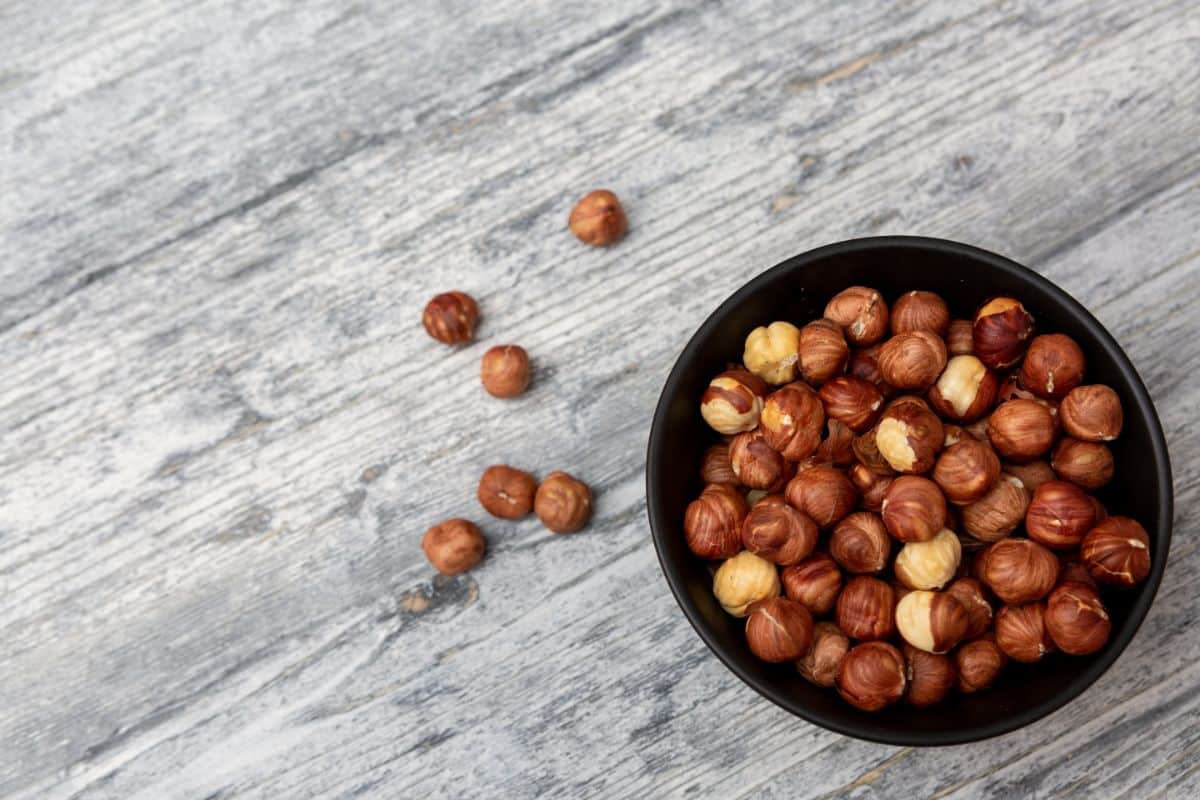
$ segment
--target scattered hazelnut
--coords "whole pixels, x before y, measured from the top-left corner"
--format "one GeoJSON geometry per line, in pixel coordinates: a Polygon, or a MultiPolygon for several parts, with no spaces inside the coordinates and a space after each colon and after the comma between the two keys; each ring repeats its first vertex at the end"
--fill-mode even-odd
{"type": "Polygon", "coordinates": [[[1005,370],[1016,364],[1025,353],[1027,342],[1034,329],[1034,319],[1018,300],[1006,297],[997,297],[986,302],[975,315],[973,326],[974,353],[989,368],[995,370],[1005,370]]]}
{"type": "Polygon", "coordinates": [[[847,374],[863,379],[875,386],[885,398],[895,393],[895,389],[886,383],[878,366],[878,357],[881,345],[875,345],[868,348],[854,350],[847,366],[847,374]]]}
{"type": "Polygon", "coordinates": [[[568,224],[571,231],[581,241],[592,246],[606,246],[619,240],[625,235],[627,228],[627,219],[622,207],[614,193],[603,189],[590,192],[579,201],[570,213],[568,224]]]}
{"type": "Polygon", "coordinates": [[[1020,480],[1029,492],[1035,492],[1039,486],[1048,481],[1057,480],[1054,472],[1046,461],[1039,460],[1023,464],[1004,464],[1004,471],[1020,480]]]}
{"type": "Polygon", "coordinates": [[[1114,461],[1110,450],[1106,445],[1096,442],[1087,442],[1071,438],[1065,437],[1056,446],[1052,454],[1051,463],[1053,470],[1061,479],[1069,481],[1087,490],[1099,489],[1110,482],[1114,473],[1114,461]]]}
{"type": "Polygon", "coordinates": [[[992,626],[993,616],[993,610],[984,591],[983,585],[977,578],[965,577],[956,580],[947,587],[946,592],[958,599],[966,611],[968,618],[968,625],[963,638],[971,639],[980,635],[992,626]]]}
{"type": "Polygon", "coordinates": [[[729,450],[731,466],[740,483],[752,489],[759,489],[774,492],[782,488],[791,476],[793,468],[782,455],[767,443],[763,430],[758,429],[738,434],[731,440],[729,450]]]}
{"type": "Polygon", "coordinates": [[[947,365],[947,355],[944,340],[927,331],[911,331],[893,336],[881,345],[878,356],[878,368],[883,378],[889,385],[899,389],[923,390],[932,386],[947,365]]]}
{"type": "Polygon", "coordinates": [[[1028,539],[1005,539],[991,545],[987,550],[983,566],[983,580],[999,598],[1009,605],[1022,605],[1039,600],[1046,596],[1054,586],[1059,572],[1059,563],[1053,552],[1041,545],[1028,539]]]}
{"type": "Polygon", "coordinates": [[[796,379],[798,370],[800,339],[800,330],[790,323],[783,321],[776,321],[765,327],[761,326],[751,331],[745,342],[743,361],[747,368],[770,384],[779,385],[788,383],[796,379]]]}
{"type": "Polygon", "coordinates": [[[813,385],[819,385],[844,372],[850,355],[848,346],[845,341],[841,328],[832,320],[821,319],[812,322],[801,328],[799,338],[799,370],[805,381],[813,385]]]}
{"type": "Polygon", "coordinates": [[[1149,538],[1143,527],[1135,520],[1121,516],[1112,516],[1097,525],[1083,538],[1080,552],[1083,562],[1093,577],[1099,582],[1125,588],[1129,588],[1143,581],[1149,573],[1151,563],[1149,551],[1149,538]]]}
{"type": "Polygon", "coordinates": [[[891,550],[891,540],[880,518],[871,512],[862,511],[853,513],[843,519],[835,526],[829,541],[829,554],[848,572],[857,574],[882,572],[886,568],[891,550]]]}
{"type": "Polygon", "coordinates": [[[820,444],[825,421],[825,413],[818,395],[804,383],[794,382],[777,389],[767,397],[759,422],[761,434],[768,445],[779,452],[789,461],[799,461],[813,454],[820,444]]]}
{"type": "Polygon", "coordinates": [[[425,307],[422,318],[423,324],[428,334],[435,339],[446,344],[460,344],[470,341],[474,335],[474,330],[479,318],[479,309],[473,298],[459,290],[436,295],[425,307]]]}
{"type": "Polygon", "coordinates": [[[812,644],[808,652],[797,661],[797,669],[804,678],[817,685],[828,688],[834,686],[840,664],[850,648],[849,639],[831,622],[825,621],[816,623],[813,630],[812,644]]]}
{"type": "Polygon", "coordinates": [[[932,292],[918,290],[905,293],[893,304],[891,311],[891,330],[894,335],[915,331],[927,331],[940,338],[945,336],[951,323],[948,307],[941,297],[932,292]]]}
{"type": "Polygon", "coordinates": [[[907,686],[905,697],[906,702],[914,706],[923,708],[936,704],[946,698],[957,683],[957,673],[952,659],[945,655],[930,653],[906,643],[902,649],[905,657],[907,686]]]}
{"type": "Polygon", "coordinates": [[[854,286],[840,292],[831,299],[825,308],[824,317],[831,320],[840,326],[847,340],[857,346],[866,346],[878,342],[887,333],[889,314],[887,305],[878,291],[863,286],[854,286]]]}
{"type": "Polygon", "coordinates": [[[901,542],[916,542],[932,540],[946,525],[946,503],[941,491],[934,482],[919,476],[902,476],[892,481],[885,492],[881,507],[882,521],[891,535],[901,542]]]}
{"type": "Polygon", "coordinates": [[[1096,652],[1107,642],[1111,628],[1111,621],[1098,593],[1093,588],[1080,583],[1068,582],[1057,586],[1050,594],[1047,600],[1044,620],[1047,631],[1058,649],[1070,655],[1086,655],[1096,652]]]}
{"type": "Polygon", "coordinates": [[[780,595],[780,584],[778,571],[775,565],[748,551],[742,551],[721,564],[714,576],[713,593],[726,612],[736,617],[744,617],[753,603],[780,595]]]}
{"type": "Polygon", "coordinates": [[[1097,442],[1111,441],[1120,434],[1123,424],[1123,412],[1120,400],[1115,391],[1106,385],[1095,384],[1075,387],[1064,397],[1059,408],[1059,416],[1066,433],[1079,440],[1097,442]]]}
{"type": "Polygon", "coordinates": [[[690,550],[701,559],[712,560],[731,558],[742,549],[742,524],[748,513],[747,502],[740,492],[730,484],[709,484],[698,498],[690,503],[685,511],[684,522],[685,539],[690,550]]]}
{"type": "Polygon", "coordinates": [[[959,690],[964,693],[972,693],[989,688],[995,681],[1007,662],[1007,658],[997,644],[991,634],[985,634],[980,637],[965,643],[955,651],[954,658],[959,678],[958,683],[959,690]]]}
{"type": "Polygon", "coordinates": [[[818,394],[823,404],[825,413],[830,418],[840,421],[854,432],[861,434],[867,430],[874,424],[883,402],[883,397],[877,388],[871,383],[861,378],[850,376],[838,376],[823,385],[818,394]]]}
{"type": "Polygon", "coordinates": [[[422,543],[423,550],[428,560],[440,573],[450,576],[459,574],[473,568],[482,559],[486,546],[486,542],[479,528],[473,523],[464,519],[454,518],[440,523],[429,529],[424,536],[422,543]]]}
{"type": "Polygon", "coordinates": [[[902,638],[913,647],[932,653],[945,653],[956,645],[965,635],[969,621],[966,611],[958,599],[948,593],[919,590],[912,590],[900,599],[895,609],[895,624],[902,638]]]}
{"type": "Polygon", "coordinates": [[[861,504],[866,510],[878,513],[882,512],[882,506],[888,489],[893,481],[892,477],[879,474],[862,463],[854,463],[846,473],[859,494],[861,504]]]}
{"type": "Polygon", "coordinates": [[[813,620],[808,610],[798,602],[782,597],[773,597],[753,603],[749,608],[746,624],[746,638],[751,651],[759,658],[770,663],[779,663],[798,660],[808,652],[813,638],[813,620]]]}
{"type": "Polygon", "coordinates": [[[1020,372],[1020,380],[1022,385],[1039,396],[1048,399],[1060,399],[1081,383],[1085,370],[1085,358],[1082,350],[1074,340],[1063,334],[1046,334],[1035,337],[1031,342],[1020,372]]]}
{"type": "Polygon", "coordinates": [[[885,412],[875,430],[876,447],[891,468],[903,473],[927,473],[933,467],[944,440],[944,432],[941,422],[933,412],[915,403],[894,403],[885,412]]]}
{"type": "Polygon", "coordinates": [[[537,483],[533,476],[526,472],[502,465],[496,465],[487,468],[481,477],[477,491],[478,500],[487,512],[495,516],[507,519],[518,519],[532,512],[537,483]]]}
{"type": "Polygon", "coordinates": [[[1045,406],[1035,400],[1013,399],[999,405],[988,418],[987,435],[993,447],[1002,457],[1020,463],[1035,460],[1049,449],[1055,438],[1056,426],[1054,418],[1045,406]]]}
{"type": "Polygon", "coordinates": [[[939,589],[949,583],[956,575],[962,559],[961,543],[956,535],[948,529],[943,529],[931,540],[924,542],[915,541],[906,543],[901,549],[894,562],[894,572],[899,581],[912,590],[932,590],[939,589]]]}
{"type": "Polygon", "coordinates": [[[590,518],[592,509],[592,495],[588,486],[565,472],[555,471],[546,476],[537,489],[534,502],[534,510],[538,518],[546,528],[556,533],[567,533],[577,531],[584,527],[590,518]]]}
{"type": "Polygon", "coordinates": [[[1076,554],[1069,557],[1060,557],[1060,569],[1057,584],[1070,582],[1081,583],[1099,592],[1099,586],[1085,565],[1076,554]]]}
{"type": "Polygon", "coordinates": [[[856,497],[854,486],[840,470],[827,466],[814,466],[797,473],[786,486],[786,500],[791,505],[808,516],[822,529],[831,527],[853,510],[856,497]]]}
{"type": "Polygon", "coordinates": [[[987,413],[993,405],[998,387],[998,378],[974,355],[959,355],[951,358],[929,392],[929,402],[943,416],[962,422],[972,421],[987,413]]]}
{"type": "Polygon", "coordinates": [[[1033,663],[1039,661],[1048,653],[1054,650],[1055,646],[1045,627],[1045,607],[1043,603],[1038,602],[1020,606],[1003,606],[995,616],[995,639],[997,646],[1010,658],[1021,663],[1033,663]]]}
{"type": "Polygon", "coordinates": [[[743,521],[741,539],[746,549],[767,560],[780,565],[796,564],[811,554],[817,542],[819,533],[816,524],[805,515],[788,505],[780,495],[768,495],[753,506],[743,521]]]}
{"type": "Polygon", "coordinates": [[[970,536],[985,542],[995,542],[1011,534],[1024,519],[1030,499],[1030,494],[1020,479],[1008,474],[1002,474],[1000,478],[981,499],[962,508],[963,527],[970,536]]]}
{"type": "Polygon", "coordinates": [[[848,466],[856,462],[853,446],[855,439],[854,432],[840,421],[833,419],[826,419],[826,434],[813,456],[817,463],[830,463],[836,466],[848,466]]]}
{"type": "Polygon", "coordinates": [[[948,447],[940,454],[932,472],[932,478],[950,502],[961,505],[971,504],[983,498],[995,485],[1000,476],[1001,466],[998,457],[987,443],[967,436],[948,447]]]}
{"type": "Polygon", "coordinates": [[[1067,482],[1054,480],[1042,484],[1034,493],[1026,513],[1025,524],[1029,538],[1054,549],[1067,550],[1076,548],[1095,523],[1095,510],[1090,497],[1075,485],[1067,482]]]}
{"type": "Polygon", "coordinates": [[[945,339],[949,356],[964,355],[973,355],[974,351],[973,338],[973,325],[971,320],[951,320],[945,339]]]}
{"type": "Polygon", "coordinates": [[[712,483],[738,485],[738,480],[732,469],[729,457],[729,445],[722,441],[707,448],[702,458],[701,473],[701,479],[705,484],[712,483]]]}
{"type": "Polygon", "coordinates": [[[509,398],[522,394],[528,387],[530,380],[530,364],[528,355],[524,349],[516,345],[504,345],[491,348],[485,352],[481,364],[481,382],[488,393],[497,398],[509,398]]]}
{"type": "Polygon", "coordinates": [[[839,628],[854,640],[886,639],[894,633],[894,613],[895,603],[893,590],[889,584],[877,578],[857,575],[849,580],[838,596],[835,609],[835,620],[839,628]]]}
{"type": "Polygon", "coordinates": [[[904,694],[906,686],[906,665],[903,655],[893,646],[884,642],[870,641],[858,645],[849,650],[843,658],[837,674],[836,683],[840,695],[853,706],[863,711],[877,711],[900,700],[904,694]]]}
{"type": "Polygon", "coordinates": [[[767,387],[763,380],[747,370],[736,369],[724,372],[713,378],[701,398],[701,415],[712,428],[721,434],[732,435],[754,429],[759,423],[760,414],[763,410],[767,387]]]}
{"type": "Polygon", "coordinates": [[[823,615],[831,610],[842,587],[842,576],[837,564],[828,554],[817,552],[798,564],[786,567],[782,571],[781,578],[786,596],[803,604],[813,615],[823,615]]]}

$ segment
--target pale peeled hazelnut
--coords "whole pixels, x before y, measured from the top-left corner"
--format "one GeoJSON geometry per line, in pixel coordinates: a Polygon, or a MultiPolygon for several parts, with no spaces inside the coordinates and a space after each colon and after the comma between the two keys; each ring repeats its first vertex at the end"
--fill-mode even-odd
{"type": "Polygon", "coordinates": [[[957,598],[945,592],[914,590],[909,592],[898,602],[895,612],[896,627],[902,638],[909,644],[921,650],[932,653],[945,653],[959,643],[965,635],[969,622],[967,612],[957,598]]]}
{"type": "Polygon", "coordinates": [[[1056,434],[1056,422],[1050,411],[1042,404],[1034,400],[1012,399],[999,405],[988,418],[987,435],[993,447],[1001,457],[1020,463],[1035,460],[1050,449],[1056,434]]]}
{"type": "Polygon", "coordinates": [[[962,553],[961,544],[957,536],[948,529],[943,529],[931,540],[924,542],[909,542],[902,547],[894,562],[894,571],[897,579],[912,590],[931,590],[940,589],[954,579],[961,562],[962,553]]]}
{"type": "Polygon", "coordinates": [[[847,475],[859,494],[860,502],[864,509],[877,513],[881,512],[886,493],[894,479],[890,476],[882,475],[861,463],[854,463],[847,471],[847,475]]]}
{"type": "Polygon", "coordinates": [[[780,580],[776,565],[748,551],[742,551],[721,564],[714,576],[713,593],[726,612],[736,617],[744,617],[753,603],[780,595],[780,580]]]}
{"type": "Polygon", "coordinates": [[[891,550],[891,540],[880,518],[871,512],[862,511],[852,513],[837,523],[830,537],[829,544],[830,555],[848,572],[853,574],[880,573],[886,568],[891,550]]]}
{"type": "Polygon", "coordinates": [[[441,342],[452,345],[465,343],[473,339],[475,327],[479,318],[479,309],[474,299],[468,294],[458,291],[452,291],[437,295],[427,304],[423,312],[422,322],[425,329],[430,336],[441,342]]]}
{"type": "Polygon", "coordinates": [[[906,643],[902,649],[906,662],[906,692],[904,698],[907,703],[919,708],[931,706],[945,699],[957,684],[957,673],[952,659],[946,655],[930,653],[916,648],[906,643]]]}
{"type": "Polygon", "coordinates": [[[1087,490],[1099,489],[1110,482],[1114,473],[1114,461],[1110,450],[1105,444],[1097,442],[1087,442],[1065,437],[1055,446],[1051,459],[1051,467],[1059,478],[1069,481],[1087,490]]]}
{"type": "Polygon", "coordinates": [[[731,435],[751,430],[758,425],[768,388],[761,378],[746,370],[737,369],[724,372],[714,377],[701,398],[701,415],[711,428],[722,434],[731,435]]]}
{"type": "Polygon", "coordinates": [[[1007,662],[1007,658],[996,643],[992,634],[985,634],[980,637],[962,644],[953,654],[959,678],[958,687],[962,693],[972,693],[989,688],[995,681],[1007,662]]]}
{"type": "Polygon", "coordinates": [[[869,641],[855,646],[843,658],[839,668],[836,683],[840,696],[853,706],[863,711],[877,711],[900,700],[904,695],[906,687],[906,665],[903,655],[893,645],[878,641],[869,641]]]}
{"type": "Polygon", "coordinates": [[[800,373],[806,382],[815,386],[823,383],[844,372],[850,356],[850,352],[840,327],[831,320],[821,319],[807,324],[800,330],[798,351],[799,357],[798,365],[800,373]]]}
{"type": "Polygon", "coordinates": [[[1056,475],[1047,461],[1039,460],[1021,464],[1003,464],[1003,471],[1019,479],[1030,493],[1036,491],[1039,486],[1048,481],[1057,480],[1056,475]]]}
{"type": "Polygon", "coordinates": [[[986,552],[983,567],[983,580],[996,596],[1009,605],[1023,605],[1044,598],[1056,584],[1059,568],[1059,563],[1053,552],[1042,545],[1027,539],[1005,539],[991,545],[986,552]]]}
{"type": "Polygon", "coordinates": [[[1096,652],[1107,642],[1111,628],[1111,621],[1097,591],[1092,587],[1081,583],[1067,582],[1057,586],[1047,598],[1044,623],[1051,638],[1060,651],[1070,655],[1086,655],[1096,652]]]}
{"type": "Polygon", "coordinates": [[[835,608],[835,621],[840,629],[851,638],[859,640],[886,639],[894,633],[894,614],[895,602],[893,590],[889,584],[877,578],[857,575],[849,580],[838,596],[835,608]]]}
{"type": "Polygon", "coordinates": [[[949,356],[966,355],[973,355],[974,351],[972,325],[971,320],[951,320],[945,339],[949,356]]]}
{"type": "Polygon", "coordinates": [[[1070,391],[1081,384],[1086,368],[1086,361],[1082,350],[1074,340],[1063,334],[1045,334],[1035,337],[1031,342],[1020,370],[1020,381],[1023,386],[1041,397],[1049,399],[1061,399],[1070,391]]]}
{"type": "Polygon", "coordinates": [[[486,542],[479,528],[473,523],[464,519],[454,518],[438,524],[428,530],[422,539],[422,548],[429,562],[443,575],[451,576],[459,574],[472,568],[482,559],[486,546],[486,542]]]}
{"type": "Polygon", "coordinates": [[[606,246],[620,240],[627,231],[627,218],[623,209],[615,194],[609,190],[602,189],[592,191],[579,200],[570,213],[568,223],[569,229],[581,241],[592,246],[606,246]]]}
{"type": "Polygon", "coordinates": [[[974,353],[985,365],[994,370],[1005,370],[1016,364],[1024,355],[1034,328],[1034,319],[1018,300],[1007,297],[996,297],[984,303],[975,316],[973,324],[973,337],[974,353]]]}
{"type": "Polygon", "coordinates": [[[1020,606],[1005,606],[995,615],[995,642],[1006,656],[1021,663],[1035,663],[1056,648],[1045,626],[1045,607],[1043,603],[1038,602],[1020,606]]]}
{"type": "Polygon", "coordinates": [[[1068,482],[1055,480],[1041,484],[1035,492],[1026,512],[1025,525],[1029,538],[1054,549],[1067,550],[1077,547],[1095,523],[1095,508],[1090,497],[1079,488],[1068,482]]]}
{"type": "Polygon", "coordinates": [[[893,480],[886,490],[881,506],[882,520],[888,532],[900,542],[919,542],[932,540],[946,525],[946,503],[941,491],[934,482],[919,476],[902,476],[893,480]]]}
{"type": "Polygon", "coordinates": [[[973,421],[989,411],[993,405],[999,384],[995,374],[986,368],[980,360],[972,355],[958,355],[949,359],[945,368],[929,392],[929,400],[934,409],[943,416],[961,422],[973,421]]]}
{"type": "Polygon", "coordinates": [[[875,429],[875,442],[879,452],[891,467],[899,472],[916,474],[927,472],[933,467],[944,440],[944,433],[941,422],[933,412],[915,403],[902,403],[889,406],[875,429]]]}
{"type": "Polygon", "coordinates": [[[784,597],[773,597],[756,602],[749,607],[745,631],[748,645],[756,657],[771,664],[795,661],[807,653],[812,642],[814,624],[810,612],[798,602],[784,597]]]}
{"type": "Polygon", "coordinates": [[[1092,576],[1099,582],[1124,588],[1129,588],[1143,581],[1149,573],[1151,564],[1149,548],[1149,538],[1144,528],[1136,520],[1121,516],[1111,516],[1095,526],[1083,539],[1080,552],[1083,562],[1092,576]]]}
{"type": "Polygon", "coordinates": [[[818,393],[827,417],[841,422],[854,432],[860,434],[866,431],[873,425],[879,414],[883,403],[883,396],[874,385],[861,378],[843,375],[834,378],[823,385],[818,393]]]}
{"type": "Polygon", "coordinates": [[[962,507],[962,523],[964,531],[974,538],[984,542],[995,542],[1011,534],[1024,520],[1030,499],[1030,494],[1020,480],[1014,476],[1002,473],[1000,478],[980,500],[962,507]]]}
{"type": "Polygon", "coordinates": [[[1079,440],[1097,442],[1111,441],[1120,434],[1123,424],[1123,411],[1119,397],[1113,389],[1100,383],[1073,388],[1064,398],[1059,408],[1059,417],[1067,434],[1079,440]]]}
{"type": "Polygon", "coordinates": [[[818,464],[832,464],[836,466],[845,467],[855,463],[855,454],[853,446],[856,437],[850,428],[836,419],[826,419],[826,434],[812,457],[818,464]]]}
{"type": "Polygon", "coordinates": [[[950,315],[947,305],[941,297],[932,292],[916,290],[905,293],[898,298],[891,308],[891,328],[893,335],[915,331],[927,331],[939,337],[944,337],[950,325],[950,315]]]}
{"type": "Polygon", "coordinates": [[[767,444],[782,454],[787,460],[798,461],[812,455],[819,447],[825,423],[825,414],[821,400],[813,390],[803,383],[795,382],[779,388],[767,397],[758,421],[762,435],[767,444]]]}
{"type": "Polygon", "coordinates": [[[920,330],[898,334],[881,344],[878,356],[878,368],[885,382],[898,389],[923,390],[929,388],[937,379],[947,364],[947,354],[944,340],[927,331],[920,330]]]}
{"type": "Polygon", "coordinates": [[[799,357],[800,331],[796,326],[784,321],[775,321],[768,326],[755,328],[746,338],[743,358],[743,362],[748,369],[770,384],[779,385],[791,382],[797,377],[799,357]]]}
{"type": "Polygon", "coordinates": [[[511,398],[521,394],[529,387],[531,371],[528,354],[522,347],[515,345],[502,345],[491,348],[485,352],[481,362],[481,383],[489,394],[498,398],[511,398]]]}
{"type": "Polygon", "coordinates": [[[786,567],[782,570],[781,578],[786,596],[803,604],[813,615],[822,615],[828,613],[833,607],[842,587],[842,574],[836,562],[827,553],[817,552],[795,565],[786,567]]]}
{"type": "Polygon", "coordinates": [[[746,549],[767,560],[780,565],[796,564],[811,554],[817,542],[819,532],[815,523],[805,515],[788,505],[780,495],[768,495],[754,505],[743,520],[741,540],[746,549]]]}
{"type": "Polygon", "coordinates": [[[592,494],[590,489],[585,483],[562,471],[555,471],[546,476],[538,487],[534,500],[534,512],[545,527],[555,533],[571,533],[582,529],[591,517],[592,509],[592,494]]]}
{"type": "Polygon", "coordinates": [[[701,471],[701,481],[707,484],[712,483],[738,485],[738,480],[732,469],[729,457],[729,443],[721,442],[707,448],[702,458],[701,471]]]}
{"type": "Polygon", "coordinates": [[[793,468],[783,455],[768,445],[763,430],[757,429],[739,434],[732,439],[729,452],[731,466],[740,483],[746,487],[774,492],[783,487],[792,475],[793,468]]]}
{"type": "Polygon", "coordinates": [[[950,502],[961,505],[973,503],[979,500],[989,492],[1000,476],[1001,468],[999,459],[988,444],[967,436],[943,450],[934,466],[932,477],[950,502]]]}
{"type": "Polygon", "coordinates": [[[889,397],[895,393],[895,388],[887,384],[879,370],[878,361],[880,346],[879,344],[867,348],[857,349],[852,352],[847,368],[847,374],[865,380],[875,386],[884,397],[889,397]]]}
{"type": "Polygon", "coordinates": [[[747,502],[741,493],[730,484],[709,484],[699,497],[688,505],[684,517],[685,540],[690,550],[700,558],[708,560],[728,559],[737,554],[742,549],[742,524],[748,512],[747,502]]]}
{"type": "Polygon", "coordinates": [[[804,678],[817,685],[828,688],[834,686],[840,664],[850,648],[850,639],[831,622],[825,621],[815,623],[811,646],[808,652],[796,662],[797,669],[804,678]]]}
{"type": "Polygon", "coordinates": [[[840,292],[831,299],[825,309],[823,316],[839,325],[848,341],[857,346],[867,346],[875,343],[884,337],[888,329],[889,313],[888,306],[878,291],[864,286],[854,286],[840,292]]]}
{"type": "Polygon", "coordinates": [[[963,637],[970,639],[979,636],[992,626],[993,618],[993,609],[986,595],[981,581],[972,577],[964,577],[956,580],[947,587],[946,592],[958,599],[968,614],[968,626],[963,637]]]}
{"type": "Polygon", "coordinates": [[[829,466],[814,466],[797,473],[787,485],[785,495],[788,503],[808,516],[822,529],[831,527],[852,511],[856,498],[856,493],[853,485],[842,471],[829,466]]]}

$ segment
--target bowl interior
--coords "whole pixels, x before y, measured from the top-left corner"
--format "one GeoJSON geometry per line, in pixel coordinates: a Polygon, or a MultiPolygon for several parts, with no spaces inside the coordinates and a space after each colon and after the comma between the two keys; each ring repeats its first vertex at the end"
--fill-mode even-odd
{"type": "Polygon", "coordinates": [[[890,237],[839,243],[792,258],[751,281],[713,313],[688,344],[667,381],[653,423],[647,462],[648,509],[656,546],[665,574],[682,608],[703,639],[733,672],[774,702],[812,722],[860,738],[905,745],[949,744],[985,738],[1027,724],[1071,700],[1102,674],[1129,642],[1153,600],[1167,558],[1172,512],[1169,464],[1161,428],[1147,393],[1130,362],[1110,335],[1082,306],[1045,279],[1006,259],[966,245],[912,237],[890,237]],[[800,324],[821,316],[829,297],[855,283],[877,288],[891,304],[901,292],[917,288],[935,291],[946,300],[955,318],[970,318],[977,306],[990,295],[1007,294],[1019,297],[1036,319],[1039,332],[1063,332],[1079,342],[1088,358],[1087,382],[1107,383],[1120,394],[1126,415],[1122,436],[1111,444],[1117,466],[1113,482],[1097,494],[1112,513],[1133,516],[1144,525],[1152,540],[1152,573],[1144,584],[1128,592],[1105,591],[1114,627],[1107,647],[1091,657],[1052,656],[1035,665],[1010,664],[992,690],[969,696],[955,696],[938,706],[918,711],[900,704],[873,714],[848,707],[833,690],[820,689],[803,680],[791,665],[771,665],[754,658],[744,642],[743,621],[725,614],[712,596],[710,568],[687,549],[682,528],[684,509],[702,488],[697,476],[701,452],[717,439],[698,414],[698,401],[709,379],[732,362],[740,362],[744,337],[755,327],[780,318],[800,324]]]}

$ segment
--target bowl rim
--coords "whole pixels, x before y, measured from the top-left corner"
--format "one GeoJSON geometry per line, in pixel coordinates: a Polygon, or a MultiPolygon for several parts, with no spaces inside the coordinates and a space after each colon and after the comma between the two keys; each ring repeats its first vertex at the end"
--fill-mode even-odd
{"type": "Polygon", "coordinates": [[[1010,259],[972,245],[945,239],[919,236],[882,236],[858,238],[832,243],[792,256],[754,277],[723,301],[694,332],[673,364],[653,414],[646,456],[647,515],[659,564],[674,597],[695,631],[718,659],[743,682],[776,705],[813,724],[841,734],[878,743],[903,746],[944,746],[973,742],[1008,733],[1053,713],[1079,696],[1115,663],[1139,630],[1160,586],[1169,552],[1174,513],[1172,472],[1164,432],[1150,395],[1132,362],[1112,335],[1082,304],[1046,277],[1010,259]],[[1102,344],[1131,390],[1137,413],[1146,418],[1156,479],[1165,490],[1159,492],[1159,524],[1154,533],[1156,559],[1138,597],[1131,607],[1127,623],[1104,655],[1092,662],[1056,696],[999,720],[947,731],[878,731],[865,716],[862,722],[848,723],[802,705],[771,684],[745,671],[723,652],[724,647],[689,598],[681,573],[668,559],[665,548],[665,510],[656,499],[660,496],[659,475],[666,459],[662,444],[670,403],[701,344],[726,315],[778,275],[799,269],[819,260],[848,253],[881,248],[904,248],[936,251],[982,261],[995,268],[1037,285],[1056,299],[1102,344]]]}

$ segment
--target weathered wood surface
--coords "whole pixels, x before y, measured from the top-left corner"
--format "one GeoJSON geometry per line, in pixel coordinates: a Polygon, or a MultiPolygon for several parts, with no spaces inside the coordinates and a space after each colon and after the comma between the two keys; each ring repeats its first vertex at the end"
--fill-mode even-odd
{"type": "Polygon", "coordinates": [[[1200,2],[1102,0],[895,3],[393,3],[185,2],[72,3],[13,0],[0,5],[0,432],[0,794],[26,798],[608,795],[1195,797],[1200,791],[1197,505],[1200,397],[1200,2]],[[1039,725],[983,744],[931,751],[867,745],[802,723],[759,698],[713,659],[679,613],[659,573],[644,521],[643,452],[652,405],[675,355],[706,313],[749,276],[793,253],[843,237],[917,232],[974,242],[1032,264],[1087,303],[1125,346],[1154,395],[1171,443],[1177,494],[1176,548],[1157,602],[1133,645],[1093,689],[1039,725]],[[449,514],[482,517],[472,495],[479,470],[499,460],[541,471],[566,467],[598,489],[597,519],[585,534],[559,538],[532,521],[487,525],[491,554],[469,577],[435,581],[418,548],[423,529],[449,514]],[[451,351],[428,340],[417,323],[425,298],[449,287],[474,292],[486,314],[477,346],[451,351]],[[563,225],[574,197],[602,185],[626,200],[633,232],[619,248],[581,247],[563,225]],[[485,398],[475,376],[485,344],[522,342],[539,365],[535,389],[513,403],[485,398]]]}

